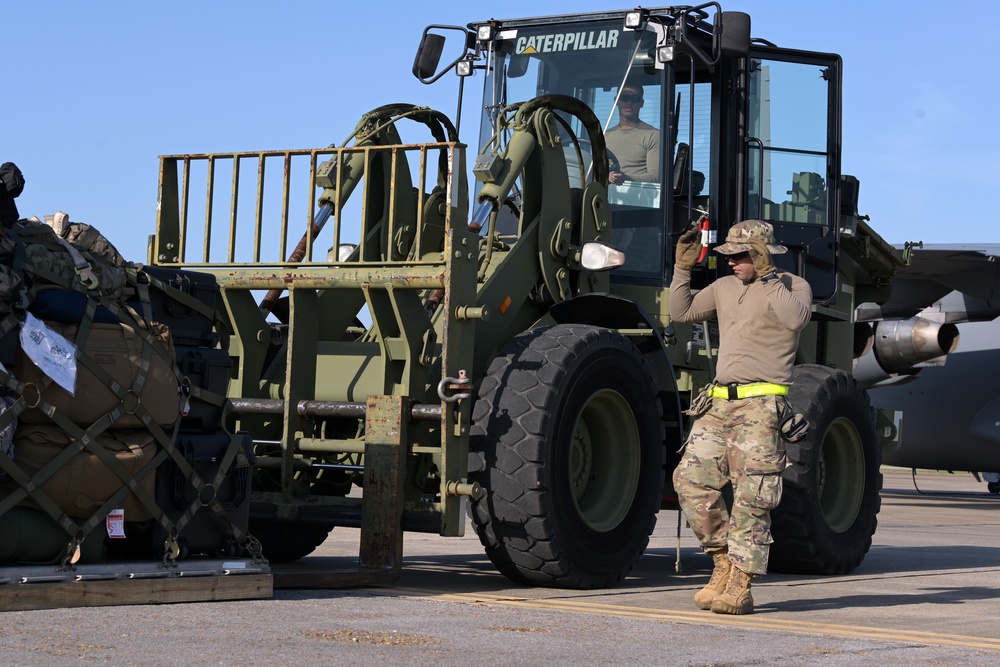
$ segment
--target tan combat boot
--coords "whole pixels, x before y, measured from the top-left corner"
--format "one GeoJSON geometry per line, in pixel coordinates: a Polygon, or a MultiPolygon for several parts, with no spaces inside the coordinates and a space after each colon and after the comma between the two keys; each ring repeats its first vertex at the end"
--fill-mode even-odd
{"type": "Polygon", "coordinates": [[[707,610],[711,608],[714,598],[722,594],[726,587],[732,567],[728,557],[728,549],[725,548],[721,550],[710,552],[714,562],[714,568],[710,580],[706,586],[695,594],[694,599],[696,606],[700,609],[707,610]]]}
{"type": "Polygon", "coordinates": [[[751,581],[755,576],[743,571],[733,565],[725,590],[713,600],[710,607],[713,612],[723,614],[749,614],[753,612],[753,599],[751,593],[751,581]]]}

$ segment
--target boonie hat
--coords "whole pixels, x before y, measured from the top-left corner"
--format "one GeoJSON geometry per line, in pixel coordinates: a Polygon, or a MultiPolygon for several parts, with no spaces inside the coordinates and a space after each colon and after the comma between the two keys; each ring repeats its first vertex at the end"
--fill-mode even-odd
{"type": "Polygon", "coordinates": [[[773,225],[763,220],[752,219],[739,222],[731,227],[726,238],[726,243],[715,248],[716,252],[727,255],[751,251],[751,247],[748,242],[752,238],[760,239],[772,254],[783,254],[787,252],[787,247],[774,243],[773,225]]]}

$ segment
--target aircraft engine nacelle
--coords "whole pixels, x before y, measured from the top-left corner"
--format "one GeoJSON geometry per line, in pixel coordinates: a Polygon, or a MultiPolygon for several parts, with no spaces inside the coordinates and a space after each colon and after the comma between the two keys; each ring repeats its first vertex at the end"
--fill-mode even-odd
{"type": "Polygon", "coordinates": [[[946,356],[957,349],[960,337],[958,329],[954,324],[938,322],[919,317],[906,320],[883,320],[875,324],[871,351],[857,357],[854,362],[854,376],[868,388],[890,380],[896,382],[910,378],[924,366],[943,365],[946,356]]]}

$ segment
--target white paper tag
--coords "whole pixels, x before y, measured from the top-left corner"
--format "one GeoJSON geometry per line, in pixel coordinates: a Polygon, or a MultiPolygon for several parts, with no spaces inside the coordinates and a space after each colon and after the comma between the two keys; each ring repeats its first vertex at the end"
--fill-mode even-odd
{"type": "Polygon", "coordinates": [[[38,368],[71,395],[75,394],[77,367],[75,355],[77,348],[74,344],[36,318],[29,312],[21,329],[20,340],[24,352],[38,368]]]}
{"type": "Polygon", "coordinates": [[[123,539],[126,537],[124,527],[124,510],[119,508],[111,511],[107,516],[106,521],[107,533],[109,538],[118,539],[123,539]]]}

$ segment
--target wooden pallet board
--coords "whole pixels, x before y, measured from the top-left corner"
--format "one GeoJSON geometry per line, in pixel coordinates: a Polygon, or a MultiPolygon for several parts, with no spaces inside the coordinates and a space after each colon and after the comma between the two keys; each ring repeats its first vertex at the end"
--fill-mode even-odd
{"type": "Polygon", "coordinates": [[[356,568],[336,569],[323,564],[315,564],[310,561],[322,561],[326,559],[314,558],[293,563],[272,566],[273,584],[276,589],[331,589],[387,585],[394,583],[399,580],[400,572],[398,568],[356,568]]]}
{"type": "Polygon", "coordinates": [[[0,568],[0,598],[0,611],[16,611],[79,607],[196,602],[271,598],[273,594],[273,578],[268,566],[232,570],[215,563],[213,567],[189,566],[170,571],[130,568],[126,565],[117,565],[112,569],[93,566],[88,569],[80,568],[72,573],[56,573],[51,567],[45,575],[36,568],[0,568]]]}

